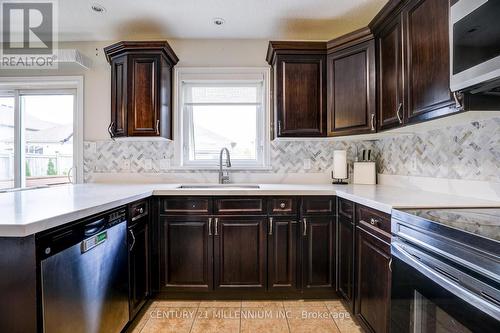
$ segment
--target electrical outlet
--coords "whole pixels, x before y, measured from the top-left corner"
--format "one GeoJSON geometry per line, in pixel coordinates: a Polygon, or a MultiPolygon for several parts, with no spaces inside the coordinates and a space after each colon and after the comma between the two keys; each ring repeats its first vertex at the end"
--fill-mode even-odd
{"type": "Polygon", "coordinates": [[[144,162],[144,169],[147,170],[151,170],[152,168],[152,159],[145,159],[144,162]]]}
{"type": "Polygon", "coordinates": [[[311,159],[304,159],[303,162],[303,166],[304,170],[310,170],[311,168],[311,159]]]}
{"type": "Polygon", "coordinates": [[[159,162],[160,170],[168,170],[170,167],[170,159],[164,158],[160,159],[159,162]]]}
{"type": "Polygon", "coordinates": [[[417,159],[416,155],[413,155],[411,159],[411,167],[412,171],[416,172],[417,170],[417,159]]]}
{"type": "Polygon", "coordinates": [[[125,170],[130,170],[130,159],[124,159],[122,165],[122,169],[125,170]]]}

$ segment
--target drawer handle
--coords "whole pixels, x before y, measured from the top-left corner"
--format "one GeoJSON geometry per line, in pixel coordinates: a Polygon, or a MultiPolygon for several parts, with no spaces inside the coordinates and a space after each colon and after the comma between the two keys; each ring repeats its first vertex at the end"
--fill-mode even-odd
{"type": "Polygon", "coordinates": [[[307,219],[305,218],[303,218],[303,236],[307,236],[307,219]]]}
{"type": "Polygon", "coordinates": [[[160,121],[159,118],[156,122],[156,134],[159,135],[160,135],[159,126],[160,121]]]}
{"type": "Polygon", "coordinates": [[[273,234],[273,217],[269,217],[269,230],[268,234],[271,235],[273,234]]]}
{"type": "Polygon", "coordinates": [[[370,224],[376,226],[380,223],[379,222],[377,219],[373,218],[370,219],[370,224]]]}
{"type": "Polygon", "coordinates": [[[217,218],[215,218],[215,236],[218,236],[218,223],[219,219],[217,218]]]}
{"type": "Polygon", "coordinates": [[[208,221],[208,235],[211,236],[212,236],[212,218],[209,218],[208,221]]]}
{"type": "Polygon", "coordinates": [[[137,209],[137,211],[139,214],[143,214],[144,213],[144,209],[145,208],[141,207],[137,209]]]}
{"type": "Polygon", "coordinates": [[[283,209],[287,206],[286,205],[285,202],[281,202],[280,204],[280,208],[283,209]]]}

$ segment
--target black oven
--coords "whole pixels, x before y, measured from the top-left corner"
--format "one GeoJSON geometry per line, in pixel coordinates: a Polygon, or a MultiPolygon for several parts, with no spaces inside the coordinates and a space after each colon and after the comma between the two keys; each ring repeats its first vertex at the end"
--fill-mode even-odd
{"type": "Polygon", "coordinates": [[[500,250],[498,242],[450,228],[408,214],[395,211],[393,214],[392,229],[394,235],[391,246],[392,263],[391,316],[391,332],[417,332],[421,333],[448,332],[458,333],[471,332],[500,332],[500,250]]]}

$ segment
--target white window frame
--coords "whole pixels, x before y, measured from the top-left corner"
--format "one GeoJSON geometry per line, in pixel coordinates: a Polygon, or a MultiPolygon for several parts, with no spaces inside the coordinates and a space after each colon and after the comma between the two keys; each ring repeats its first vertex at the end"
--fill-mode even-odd
{"type": "Polygon", "coordinates": [[[174,154],[173,167],[181,169],[208,170],[218,169],[218,160],[214,161],[190,161],[186,158],[189,141],[188,135],[189,135],[187,116],[184,111],[183,90],[183,84],[191,82],[201,82],[205,80],[215,83],[219,83],[229,82],[234,83],[257,82],[258,79],[262,80],[262,110],[258,113],[257,126],[257,138],[260,142],[260,159],[257,163],[233,160],[231,170],[268,170],[270,157],[270,133],[269,129],[270,119],[270,95],[269,91],[270,73],[270,69],[266,67],[244,67],[224,68],[220,67],[216,68],[198,67],[177,67],[174,71],[174,99],[173,103],[174,109],[174,154]]]}
{"type": "Polygon", "coordinates": [[[0,77],[0,91],[15,91],[14,115],[15,119],[14,148],[15,162],[14,188],[25,188],[25,178],[20,175],[25,174],[25,163],[21,163],[25,154],[24,149],[21,149],[21,142],[24,141],[24,129],[19,125],[23,123],[19,103],[19,92],[34,92],[35,94],[52,93],[59,91],[71,89],[75,90],[75,95],[73,113],[73,136],[74,140],[73,159],[72,183],[83,183],[83,134],[84,86],[84,81],[83,76],[37,76],[33,77],[0,77]]]}

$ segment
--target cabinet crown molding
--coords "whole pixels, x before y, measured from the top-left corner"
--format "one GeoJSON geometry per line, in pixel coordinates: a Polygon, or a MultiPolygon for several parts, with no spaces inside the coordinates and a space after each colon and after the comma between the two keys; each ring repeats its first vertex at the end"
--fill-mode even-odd
{"type": "Polygon", "coordinates": [[[117,56],[131,52],[137,53],[160,52],[173,66],[178,63],[179,59],[173,50],[170,46],[167,41],[121,41],[104,48],[105,55],[108,62],[111,63],[111,59],[117,56]]]}
{"type": "Polygon", "coordinates": [[[270,41],[268,47],[266,58],[266,60],[271,66],[277,54],[312,54],[319,55],[326,54],[327,46],[326,42],[297,41],[296,41],[270,41]]]}
{"type": "Polygon", "coordinates": [[[328,54],[356,45],[357,45],[374,38],[374,35],[369,27],[364,27],[347,34],[331,40],[327,42],[327,50],[328,54]]]}

